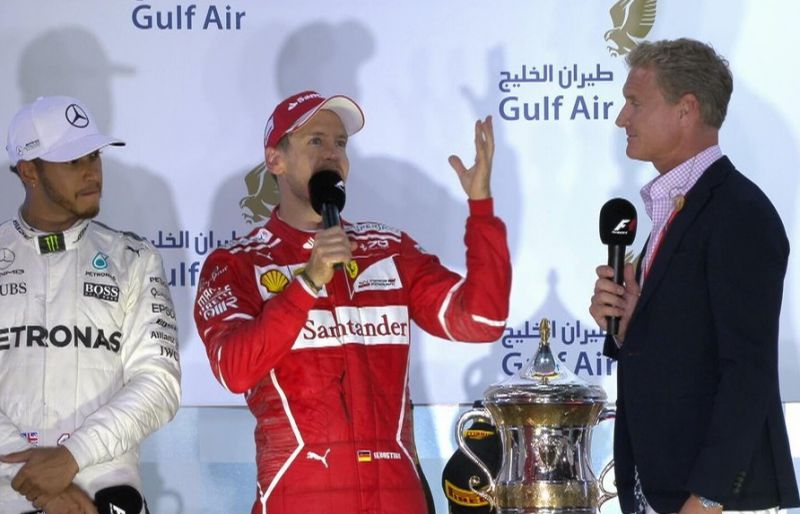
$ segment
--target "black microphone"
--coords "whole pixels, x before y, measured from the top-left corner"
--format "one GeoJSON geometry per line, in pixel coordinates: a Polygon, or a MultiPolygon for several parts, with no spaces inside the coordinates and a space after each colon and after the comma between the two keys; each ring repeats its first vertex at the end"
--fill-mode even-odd
{"type": "MultiPolygon", "coordinates": [[[[619,285],[624,283],[625,247],[631,245],[635,239],[637,223],[637,215],[635,207],[629,201],[622,198],[615,198],[605,203],[600,211],[599,228],[601,242],[608,246],[608,265],[614,269],[614,282],[619,285]]],[[[620,317],[607,317],[608,331],[611,335],[618,335],[620,317]]]]}
{"type": "MultiPolygon", "coordinates": [[[[134,487],[127,485],[119,485],[105,488],[97,491],[95,495],[94,503],[98,510],[98,514],[139,514],[143,508],[144,502],[143,498],[139,492],[134,487]]],[[[45,510],[34,510],[21,513],[22,514],[44,514],[45,510]]]]}
{"type": "MultiPolygon", "coordinates": [[[[327,228],[340,225],[340,218],[339,214],[344,208],[346,197],[344,181],[336,171],[328,170],[321,170],[312,175],[308,183],[310,201],[313,209],[318,214],[322,216],[323,222],[323,226],[327,228]]],[[[334,265],[334,269],[339,270],[343,268],[341,262],[334,265]]]]}
{"type": "Polygon", "coordinates": [[[127,485],[121,485],[104,488],[96,492],[94,501],[99,514],[139,514],[143,508],[144,502],[142,495],[134,487],[127,485]]]}
{"type": "Polygon", "coordinates": [[[322,170],[312,175],[308,184],[310,200],[312,207],[316,213],[322,216],[323,220],[323,224],[325,228],[340,225],[340,220],[339,213],[343,210],[346,197],[344,181],[336,171],[328,170],[322,170]]]}

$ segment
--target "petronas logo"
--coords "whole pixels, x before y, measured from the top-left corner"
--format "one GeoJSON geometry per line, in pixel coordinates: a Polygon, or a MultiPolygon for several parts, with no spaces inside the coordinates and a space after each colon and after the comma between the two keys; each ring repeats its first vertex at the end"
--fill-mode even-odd
{"type": "Polygon", "coordinates": [[[649,34],[655,22],[656,14],[657,0],[618,0],[609,11],[613,25],[612,29],[606,32],[604,38],[609,44],[608,49],[611,55],[615,57],[627,54],[643,39],[649,34]]]}
{"type": "Polygon", "coordinates": [[[108,255],[101,253],[103,252],[98,252],[94,258],[93,257],[92,265],[95,269],[100,270],[105,270],[108,266],[108,255]]]}

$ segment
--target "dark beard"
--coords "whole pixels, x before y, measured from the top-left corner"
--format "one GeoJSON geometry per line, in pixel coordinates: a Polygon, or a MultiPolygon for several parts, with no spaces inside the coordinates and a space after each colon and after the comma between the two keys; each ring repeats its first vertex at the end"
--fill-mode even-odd
{"type": "Polygon", "coordinates": [[[40,174],[40,182],[43,188],[50,200],[80,219],[91,219],[95,217],[99,214],[99,203],[83,210],[78,210],[76,202],[70,202],[61,192],[54,188],[44,174],[40,174]]]}

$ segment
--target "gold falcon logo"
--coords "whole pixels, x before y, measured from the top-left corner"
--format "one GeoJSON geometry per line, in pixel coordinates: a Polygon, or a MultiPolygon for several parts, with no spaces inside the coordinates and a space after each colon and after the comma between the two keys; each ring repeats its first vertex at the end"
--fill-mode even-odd
{"type": "Polygon", "coordinates": [[[250,170],[247,174],[244,180],[247,191],[247,196],[243,197],[239,203],[243,216],[248,223],[258,223],[268,219],[274,206],[278,204],[279,194],[276,181],[266,169],[266,165],[262,162],[250,170]]]}
{"type": "Polygon", "coordinates": [[[648,35],[654,24],[656,16],[656,8],[657,0],[618,0],[609,11],[614,28],[606,32],[604,36],[605,40],[611,43],[607,48],[612,56],[617,57],[626,54],[635,47],[639,40],[643,39],[648,35]]]}

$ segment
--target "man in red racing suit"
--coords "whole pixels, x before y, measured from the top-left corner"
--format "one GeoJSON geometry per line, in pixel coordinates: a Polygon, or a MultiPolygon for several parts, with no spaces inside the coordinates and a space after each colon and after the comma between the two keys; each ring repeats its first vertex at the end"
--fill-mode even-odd
{"type": "Polygon", "coordinates": [[[476,165],[468,171],[457,157],[450,158],[470,198],[466,233],[467,279],[444,268],[435,256],[423,252],[409,235],[379,223],[347,223],[320,231],[321,218],[298,207],[308,204],[307,193],[294,185],[307,183],[308,176],[321,169],[335,169],[344,180],[348,170],[343,141],[363,126],[363,116],[356,103],[344,97],[323,98],[312,92],[303,92],[280,103],[267,125],[267,167],[277,177],[282,200],[265,226],[211,254],[203,266],[194,315],[216,378],[231,392],[243,393],[257,421],[256,432],[258,495],[251,512],[263,514],[303,513],[308,514],[385,513],[424,514],[427,508],[414,448],[408,381],[411,320],[433,335],[457,341],[494,341],[502,335],[508,311],[511,274],[504,225],[493,213],[493,201],[487,192],[493,147],[491,119],[476,124],[476,165]],[[307,161],[290,156],[276,157],[276,153],[299,152],[307,161]]]}

